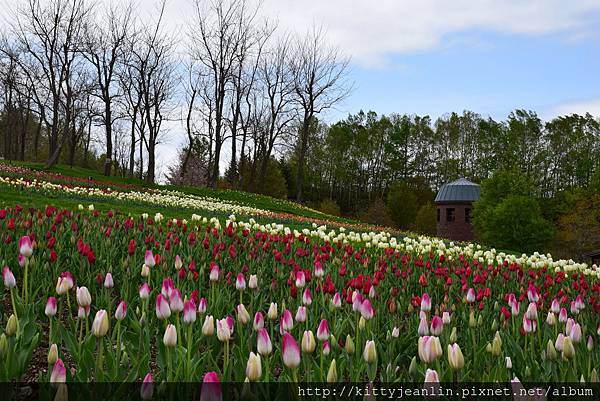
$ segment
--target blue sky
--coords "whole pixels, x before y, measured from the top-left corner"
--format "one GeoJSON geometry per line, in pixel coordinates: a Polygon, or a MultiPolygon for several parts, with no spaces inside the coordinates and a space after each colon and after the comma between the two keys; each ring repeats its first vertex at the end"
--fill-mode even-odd
{"type": "Polygon", "coordinates": [[[355,88],[349,98],[330,116],[335,118],[364,109],[386,114],[390,112],[428,114],[435,118],[447,112],[460,112],[467,109],[498,119],[503,119],[515,108],[535,109],[542,118],[549,118],[569,110],[582,112],[589,111],[600,117],[600,105],[596,104],[600,98],[600,42],[597,36],[569,39],[555,33],[535,36],[486,32],[481,29],[449,35],[435,48],[392,55],[387,66],[381,68],[365,67],[354,63],[349,79],[355,82],[355,88]]]}

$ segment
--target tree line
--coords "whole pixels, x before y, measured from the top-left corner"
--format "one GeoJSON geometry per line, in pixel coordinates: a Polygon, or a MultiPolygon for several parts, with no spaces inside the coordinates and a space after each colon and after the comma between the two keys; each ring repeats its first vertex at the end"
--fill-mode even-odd
{"type": "Polygon", "coordinates": [[[194,10],[184,23],[184,30],[175,32],[167,30],[163,15],[170,2],[162,0],[151,16],[142,18],[132,2],[69,0],[26,0],[14,6],[8,24],[2,29],[0,42],[1,142],[1,155],[6,159],[44,161],[47,168],[60,162],[100,167],[106,175],[134,176],[154,183],[156,179],[157,147],[172,135],[174,124],[186,130],[187,142],[180,155],[181,164],[171,169],[170,181],[185,182],[190,163],[203,173],[195,182],[216,188],[221,179],[222,158],[226,149],[230,156],[226,176],[228,186],[262,191],[272,158],[285,147],[298,147],[295,198],[302,199],[311,122],[324,111],[332,107],[349,93],[350,86],[347,81],[348,61],[336,48],[327,45],[321,28],[313,27],[303,35],[279,32],[276,22],[260,16],[260,3],[243,0],[190,0],[194,10]]]}

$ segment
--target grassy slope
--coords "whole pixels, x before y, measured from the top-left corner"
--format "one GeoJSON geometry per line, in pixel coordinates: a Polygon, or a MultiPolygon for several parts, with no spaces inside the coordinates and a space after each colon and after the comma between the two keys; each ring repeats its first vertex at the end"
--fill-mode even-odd
{"type": "MultiPolygon", "coordinates": [[[[2,163],[25,167],[34,170],[46,171],[67,176],[91,179],[97,181],[133,185],[142,188],[151,188],[173,190],[195,195],[221,199],[278,213],[285,213],[310,218],[333,221],[341,223],[358,224],[359,222],[352,220],[329,215],[307,208],[290,201],[278,199],[263,195],[231,190],[213,190],[206,188],[184,187],[168,185],[154,185],[135,178],[113,177],[107,177],[96,171],[79,167],[72,167],[64,165],[57,165],[48,170],[44,170],[43,163],[0,161],[2,163]]],[[[167,217],[188,217],[192,214],[191,210],[142,205],[128,204],[104,199],[91,202],[87,198],[66,197],[47,197],[29,193],[25,194],[13,189],[3,188],[0,194],[0,205],[10,205],[16,203],[30,207],[52,204],[57,206],[74,207],[81,203],[86,205],[92,202],[100,210],[117,209],[122,212],[134,214],[160,212],[167,217]]],[[[296,228],[302,228],[308,225],[282,218],[277,222],[284,223],[296,228]]],[[[211,212],[211,216],[226,217],[226,215],[211,212]]],[[[271,221],[264,219],[256,219],[267,224],[271,221]]]]}

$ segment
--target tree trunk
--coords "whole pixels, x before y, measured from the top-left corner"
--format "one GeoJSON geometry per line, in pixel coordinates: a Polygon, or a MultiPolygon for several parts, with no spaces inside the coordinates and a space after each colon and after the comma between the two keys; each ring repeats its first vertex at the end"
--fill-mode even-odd
{"type": "Polygon", "coordinates": [[[308,145],[309,127],[311,116],[307,114],[305,114],[300,134],[300,146],[297,164],[296,185],[296,201],[301,203],[303,194],[304,167],[306,154],[308,145]]]}
{"type": "Polygon", "coordinates": [[[105,123],[106,145],[106,158],[104,168],[104,176],[110,176],[111,174],[112,160],[111,156],[113,151],[112,138],[112,117],[111,112],[110,101],[105,103],[105,123]]]}

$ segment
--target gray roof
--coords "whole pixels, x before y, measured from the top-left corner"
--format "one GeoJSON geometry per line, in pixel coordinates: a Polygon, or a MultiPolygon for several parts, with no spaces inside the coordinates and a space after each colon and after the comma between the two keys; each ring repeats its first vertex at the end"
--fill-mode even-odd
{"type": "Polygon", "coordinates": [[[472,202],[478,200],[480,197],[480,186],[464,178],[457,179],[458,180],[442,185],[434,201],[435,203],[452,202],[472,202]]]}

